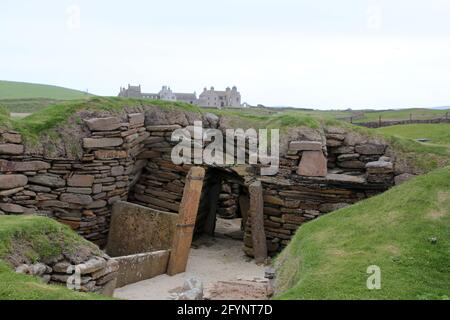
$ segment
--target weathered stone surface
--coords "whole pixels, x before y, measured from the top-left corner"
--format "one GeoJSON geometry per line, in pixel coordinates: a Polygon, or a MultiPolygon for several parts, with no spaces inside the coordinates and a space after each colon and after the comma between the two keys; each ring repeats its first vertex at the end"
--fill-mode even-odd
{"type": "Polygon", "coordinates": [[[122,150],[98,150],[94,152],[95,158],[101,160],[105,160],[128,158],[128,154],[126,151],[122,150]]]}
{"type": "Polygon", "coordinates": [[[366,164],[366,168],[368,173],[370,174],[385,173],[389,173],[393,172],[393,164],[390,162],[378,161],[374,161],[376,162],[371,162],[366,164]]]}
{"type": "Polygon", "coordinates": [[[29,178],[29,182],[35,184],[53,188],[60,188],[65,187],[66,183],[66,181],[59,176],[46,174],[40,174],[29,178]]]}
{"type": "Polygon", "coordinates": [[[331,139],[327,139],[326,144],[329,147],[340,147],[343,143],[343,141],[339,140],[331,139]]]}
{"type": "Polygon", "coordinates": [[[3,141],[7,143],[20,144],[22,143],[22,136],[19,134],[14,133],[10,133],[6,132],[1,135],[1,137],[3,140],[3,141]]]}
{"type": "Polygon", "coordinates": [[[91,175],[75,175],[71,177],[67,180],[67,182],[68,186],[73,187],[92,187],[94,182],[95,177],[91,175]]]}
{"type": "Polygon", "coordinates": [[[42,161],[38,161],[18,162],[14,161],[0,160],[0,171],[3,172],[19,172],[38,171],[50,169],[50,164],[46,162],[42,161]]]}
{"type": "Polygon", "coordinates": [[[26,212],[26,208],[22,207],[22,206],[10,203],[0,203],[0,210],[1,210],[8,213],[15,214],[22,214],[26,212]]]}
{"type": "Polygon", "coordinates": [[[67,193],[65,193],[60,196],[60,200],[64,202],[66,202],[74,204],[78,204],[84,206],[86,206],[92,204],[93,200],[91,196],[86,195],[67,193]]]}
{"type": "Polygon", "coordinates": [[[337,134],[342,135],[346,134],[346,129],[342,127],[328,127],[325,129],[328,134],[337,134]]]}
{"type": "Polygon", "coordinates": [[[17,175],[11,174],[13,175],[2,175],[4,174],[0,175],[0,190],[14,189],[16,188],[23,187],[27,184],[28,180],[27,176],[23,175],[17,175]]]}
{"type": "Polygon", "coordinates": [[[107,118],[97,118],[86,120],[85,121],[91,131],[108,131],[115,130],[121,127],[121,122],[119,118],[115,117],[109,117],[107,118]]]}
{"type": "Polygon", "coordinates": [[[305,151],[302,156],[297,173],[302,176],[317,177],[325,177],[327,174],[327,160],[324,155],[322,151],[305,151]]]}
{"type": "Polygon", "coordinates": [[[4,191],[0,191],[0,196],[5,196],[5,197],[13,195],[24,190],[23,186],[18,188],[5,190],[4,191]]]}
{"type": "Polygon", "coordinates": [[[123,144],[123,139],[121,138],[100,138],[96,139],[92,138],[84,138],[83,141],[83,147],[86,148],[98,148],[115,147],[119,146],[123,144]]]}
{"type": "Polygon", "coordinates": [[[142,113],[136,113],[132,114],[129,114],[128,116],[129,122],[131,126],[142,124],[143,126],[145,119],[145,115],[142,113]]]}
{"type": "Polygon", "coordinates": [[[407,173],[406,173],[399,175],[395,177],[395,185],[399,185],[415,177],[415,175],[407,173]]]}
{"type": "Polygon", "coordinates": [[[357,160],[351,160],[349,161],[343,161],[338,163],[339,166],[343,168],[352,169],[361,169],[365,168],[365,163],[361,161],[357,160]]]}
{"type": "Polygon", "coordinates": [[[360,154],[363,155],[379,155],[383,154],[386,148],[386,146],[385,145],[377,144],[361,144],[363,145],[359,145],[355,146],[355,151],[360,154]]]}
{"type": "Polygon", "coordinates": [[[364,184],[366,181],[363,177],[359,176],[354,176],[342,174],[329,174],[326,176],[326,180],[332,183],[349,184],[364,184]]]}
{"type": "Polygon", "coordinates": [[[79,194],[83,194],[88,195],[92,194],[92,189],[90,188],[82,188],[72,187],[68,187],[66,191],[69,193],[79,194]]]}
{"type": "Polygon", "coordinates": [[[96,258],[89,259],[89,260],[79,265],[81,274],[83,275],[91,273],[97,271],[106,267],[106,260],[100,257],[96,257],[96,258]]]}
{"type": "Polygon", "coordinates": [[[119,272],[117,280],[117,287],[122,287],[129,284],[134,283],[155,277],[162,274],[166,273],[168,263],[170,254],[168,250],[163,250],[159,251],[155,251],[147,253],[125,256],[114,258],[119,264],[119,272]]]}
{"type": "Polygon", "coordinates": [[[173,236],[178,215],[176,214],[162,212],[138,205],[122,202],[116,202],[113,207],[108,243],[106,251],[111,257],[124,256],[137,253],[168,249],[171,247],[173,236]]]}
{"type": "Polygon", "coordinates": [[[321,142],[311,141],[294,141],[289,144],[289,150],[298,151],[321,151],[322,149],[322,144],[321,142]]]}
{"type": "Polygon", "coordinates": [[[157,125],[153,126],[147,126],[147,131],[154,132],[170,132],[181,128],[181,126],[179,125],[157,125]]]}
{"type": "Polygon", "coordinates": [[[338,156],[337,159],[337,160],[341,162],[343,161],[356,160],[358,159],[360,155],[358,154],[352,153],[350,154],[343,154],[338,156]]]}
{"type": "Polygon", "coordinates": [[[105,200],[97,200],[86,206],[87,209],[97,209],[101,208],[106,207],[107,203],[105,200]]]}
{"type": "Polygon", "coordinates": [[[111,170],[111,176],[115,176],[114,177],[123,175],[125,170],[123,166],[115,166],[117,167],[112,167],[111,170]]]}
{"type": "Polygon", "coordinates": [[[19,155],[23,154],[24,150],[24,146],[23,145],[15,144],[0,144],[0,154],[7,155],[19,155]]]}
{"type": "Polygon", "coordinates": [[[68,203],[56,200],[46,200],[44,201],[40,201],[39,203],[39,207],[43,208],[48,207],[67,208],[70,207],[68,203]]]}

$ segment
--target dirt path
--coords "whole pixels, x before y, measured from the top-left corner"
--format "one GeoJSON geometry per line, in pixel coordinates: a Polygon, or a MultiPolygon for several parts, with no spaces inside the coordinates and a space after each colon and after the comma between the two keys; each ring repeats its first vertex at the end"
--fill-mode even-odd
{"type": "Polygon", "coordinates": [[[230,239],[220,235],[216,238],[208,237],[203,237],[195,242],[191,250],[186,273],[180,274],[173,277],[164,275],[120,288],[115,290],[115,297],[124,299],[143,300],[160,300],[173,299],[175,293],[183,284],[186,279],[193,276],[203,282],[205,292],[214,287],[219,281],[224,282],[242,280],[255,280],[258,282],[264,281],[264,266],[258,266],[243,253],[242,248],[242,241],[230,239]]]}

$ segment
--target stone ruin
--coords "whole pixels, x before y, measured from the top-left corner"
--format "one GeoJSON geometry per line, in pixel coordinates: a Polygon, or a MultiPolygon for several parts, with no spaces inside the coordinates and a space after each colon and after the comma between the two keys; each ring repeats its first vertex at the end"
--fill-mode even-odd
{"type": "MultiPolygon", "coordinates": [[[[30,147],[19,133],[4,129],[0,133],[0,214],[12,215],[27,214],[45,215],[69,226],[80,235],[104,248],[107,244],[113,205],[118,202],[125,201],[169,213],[178,213],[187,175],[191,165],[174,165],[171,160],[171,150],[176,143],[171,141],[171,134],[175,129],[184,128],[191,131],[194,121],[202,120],[205,127],[226,130],[229,126],[227,117],[218,117],[212,114],[199,114],[180,110],[166,110],[152,105],[141,107],[128,107],[118,114],[86,110],[76,114],[84,120],[73,126],[73,138],[80,146],[64,145],[63,140],[45,140],[40,148],[30,147]],[[52,143],[56,145],[52,154],[49,147],[52,143]]],[[[290,129],[283,133],[280,144],[280,169],[276,176],[259,176],[259,166],[205,167],[206,171],[202,195],[195,225],[195,232],[213,234],[217,215],[233,217],[240,214],[245,232],[243,249],[247,255],[254,256],[254,246],[259,236],[267,242],[261,247],[270,256],[277,254],[287,245],[299,226],[326,213],[342,208],[384,191],[409,175],[396,164],[398,159],[393,149],[382,139],[368,136],[340,127],[327,127],[315,129],[303,127],[290,129]],[[251,184],[260,183],[262,192],[261,203],[253,204],[251,184]],[[255,218],[248,218],[251,210],[255,218]],[[252,222],[261,224],[257,227],[252,226],[252,222]]],[[[108,259],[106,255],[96,271],[106,275],[117,270],[116,264],[106,265],[108,259]]],[[[85,291],[99,290],[95,284],[85,291]]],[[[52,278],[56,283],[58,276],[52,278]]]]}

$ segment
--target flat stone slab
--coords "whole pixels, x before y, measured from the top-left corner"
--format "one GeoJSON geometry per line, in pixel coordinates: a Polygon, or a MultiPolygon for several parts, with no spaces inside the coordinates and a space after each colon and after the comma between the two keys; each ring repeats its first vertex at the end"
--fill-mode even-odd
{"type": "Polygon", "coordinates": [[[322,144],[321,142],[311,141],[291,141],[289,145],[289,150],[296,151],[321,151],[322,149],[322,144]]]}
{"type": "Polygon", "coordinates": [[[119,201],[113,205],[108,244],[106,250],[107,254],[114,257],[123,256],[154,251],[170,249],[178,218],[178,214],[169,213],[130,203],[119,201]]]}
{"type": "Polygon", "coordinates": [[[24,146],[19,144],[0,144],[0,154],[9,155],[19,155],[23,154],[24,150],[24,146]]]}
{"type": "Polygon", "coordinates": [[[115,147],[119,146],[123,144],[123,139],[121,138],[101,138],[97,139],[91,138],[84,138],[83,141],[83,147],[86,148],[98,148],[115,147]]]}
{"type": "Polygon", "coordinates": [[[304,151],[299,166],[297,173],[302,176],[315,177],[326,177],[328,169],[327,168],[327,160],[322,151],[304,151]]]}
{"type": "Polygon", "coordinates": [[[44,186],[48,187],[59,188],[65,187],[66,183],[66,181],[62,178],[58,176],[49,175],[43,174],[39,175],[37,175],[29,178],[29,182],[35,184],[44,186]]]}
{"type": "Polygon", "coordinates": [[[365,178],[361,176],[354,176],[343,174],[327,174],[325,179],[329,182],[337,183],[350,184],[365,184],[366,182],[365,178]]]}
{"type": "Polygon", "coordinates": [[[392,163],[390,162],[380,161],[376,161],[374,162],[370,162],[366,164],[366,168],[368,173],[370,174],[383,173],[390,173],[394,171],[394,167],[392,163]]]}
{"type": "Polygon", "coordinates": [[[85,206],[89,205],[93,203],[93,200],[91,196],[87,195],[69,193],[65,193],[60,196],[60,200],[63,202],[67,202],[68,203],[81,205],[85,206]]]}
{"type": "Polygon", "coordinates": [[[132,126],[140,124],[144,124],[145,120],[145,115],[142,113],[135,113],[133,114],[129,114],[128,117],[130,125],[132,125],[132,126]]]}
{"type": "Polygon", "coordinates": [[[360,154],[363,155],[379,155],[383,154],[386,148],[386,146],[385,145],[377,144],[363,144],[355,146],[355,151],[360,154]]]}
{"type": "Polygon", "coordinates": [[[95,118],[87,120],[85,120],[85,122],[91,131],[110,131],[115,130],[121,127],[121,122],[119,118],[115,117],[110,117],[106,118],[95,118]]]}
{"type": "Polygon", "coordinates": [[[179,125],[155,125],[153,126],[147,126],[147,131],[162,132],[175,131],[173,130],[179,129],[182,127],[179,125]]]}
{"type": "Polygon", "coordinates": [[[152,278],[166,273],[170,254],[168,250],[157,251],[133,255],[119,257],[112,259],[118,262],[119,268],[117,282],[117,287],[122,287],[126,285],[152,278]]]}
{"type": "Polygon", "coordinates": [[[4,190],[13,189],[21,187],[23,187],[27,184],[28,180],[28,178],[24,175],[0,175],[0,190],[4,190]]]}
{"type": "Polygon", "coordinates": [[[73,187],[92,187],[95,179],[94,176],[90,175],[75,175],[71,177],[67,180],[67,182],[68,186],[73,187]]]}
{"type": "Polygon", "coordinates": [[[95,159],[104,160],[121,159],[129,157],[128,156],[128,152],[124,150],[99,150],[94,152],[95,159]]]}
{"type": "Polygon", "coordinates": [[[18,162],[14,161],[0,160],[0,171],[3,172],[27,172],[36,171],[47,170],[51,167],[49,163],[42,161],[38,161],[18,162]]]}

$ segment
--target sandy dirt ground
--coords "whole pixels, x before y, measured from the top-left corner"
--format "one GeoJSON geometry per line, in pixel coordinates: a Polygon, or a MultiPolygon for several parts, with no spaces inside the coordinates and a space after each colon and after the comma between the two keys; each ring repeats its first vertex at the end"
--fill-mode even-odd
{"type": "Polygon", "coordinates": [[[265,292],[261,287],[265,281],[264,276],[265,266],[258,266],[242,252],[243,241],[232,239],[243,236],[238,229],[241,221],[219,221],[215,238],[204,236],[194,242],[191,250],[186,272],[172,277],[164,275],[116,289],[114,296],[118,298],[137,300],[161,300],[174,299],[187,278],[194,277],[202,282],[206,293],[211,295],[212,299],[227,299],[234,298],[238,299],[253,298],[257,299],[262,298],[261,294],[254,296],[246,296],[245,292],[256,292],[250,287],[254,285],[258,292],[265,292]]]}

